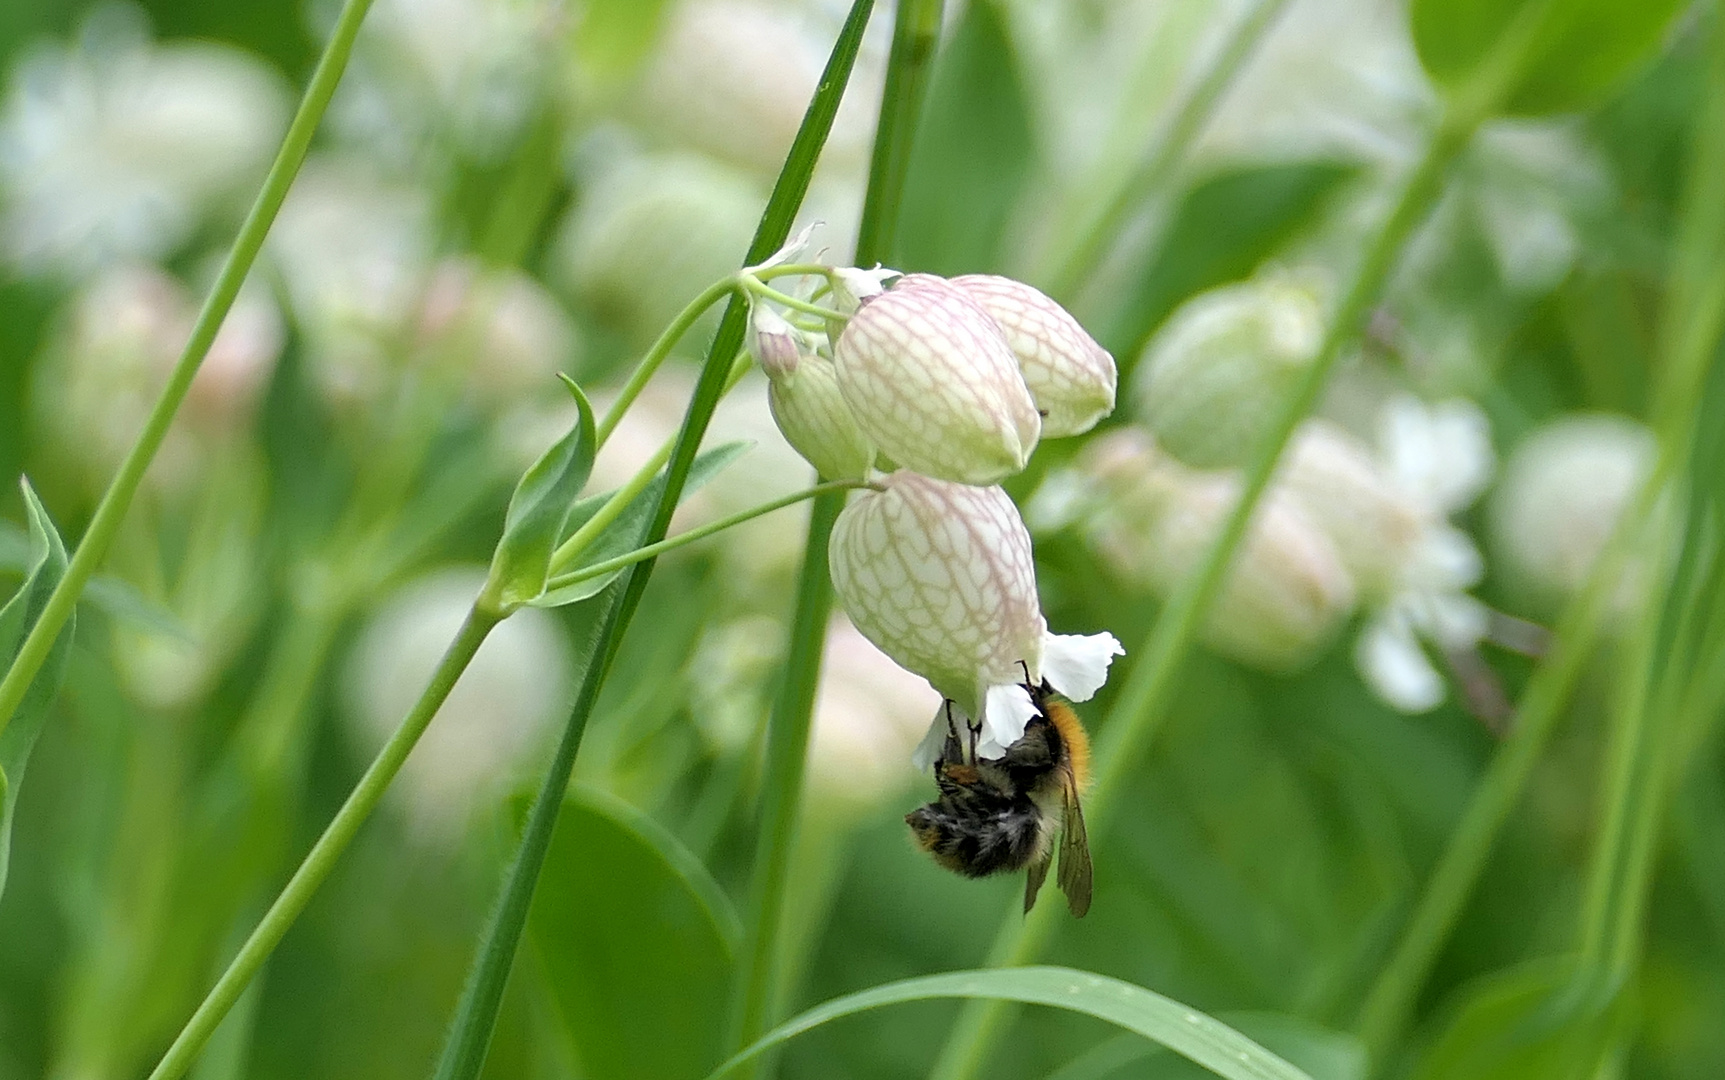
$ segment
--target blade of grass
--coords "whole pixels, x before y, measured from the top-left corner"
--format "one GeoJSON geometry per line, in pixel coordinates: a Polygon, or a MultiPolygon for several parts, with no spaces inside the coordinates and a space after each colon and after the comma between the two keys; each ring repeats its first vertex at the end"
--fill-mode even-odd
{"type": "Polygon", "coordinates": [[[1662,323],[1654,417],[1659,451],[1642,490],[1624,512],[1604,553],[1560,622],[1549,659],[1534,674],[1523,693],[1511,731],[1475,791],[1387,963],[1364,1000],[1357,1028],[1377,1062],[1405,1029],[1417,997],[1490,852],[1497,835],[1524,788],[1602,628],[1627,562],[1658,502],[1687,459],[1699,419],[1695,414],[1725,316],[1725,201],[1718,196],[1725,188],[1725,20],[1715,20],[1707,103],[1697,116],[1695,151],[1686,190],[1662,323]]]}
{"type": "Polygon", "coordinates": [[[354,40],[372,0],[346,0],[274,162],[230,249],[164,389],[98,505],[63,577],[0,683],[0,732],[9,722],[85,586],[115,538],[127,510],[263,244],[347,64],[354,40]]]}
{"type": "MultiPolygon", "coordinates": [[[[609,668],[650,577],[654,561],[635,563],[612,594],[577,699],[527,820],[519,848],[508,871],[500,900],[482,933],[477,959],[466,983],[434,1075],[439,1080],[473,1080],[481,1070],[530,905],[585,728],[609,668]]],[[[854,1],[767,205],[744,265],[762,262],[785,242],[849,79],[872,6],[872,0],[854,1]]],[[[743,343],[747,303],[732,297],[711,346],[667,469],[667,478],[650,525],[642,539],[643,546],[663,541],[699,446],[729,376],[733,359],[743,343]]]]}
{"type": "MultiPolygon", "coordinates": [[[[1394,206],[1359,263],[1303,381],[1283,407],[1247,469],[1241,497],[1195,573],[1175,591],[1133,663],[1124,689],[1097,743],[1096,781],[1085,811],[1093,842],[1111,826],[1124,779],[1140,766],[1172,703],[1182,663],[1192,648],[1197,631],[1293,431],[1315,403],[1346,346],[1360,330],[1410,236],[1435,203],[1449,166],[1510,90],[1553,0],[1528,5],[1472,82],[1449,101],[1420,162],[1404,182],[1394,206]]],[[[978,1074],[1007,1017],[1006,1004],[999,1001],[977,1001],[964,1007],[931,1074],[941,1080],[968,1080],[978,1074]]],[[[1021,918],[1015,903],[1002,924],[989,957],[990,966],[1022,965],[1041,955],[1064,913],[1057,904],[1042,904],[1021,918]]]]}
{"type": "MultiPolygon", "coordinates": [[[[831,529],[846,500],[845,491],[820,496],[811,509],[794,614],[789,632],[783,680],[769,719],[760,829],[753,873],[751,917],[733,992],[733,1048],[741,1048],[767,1030],[777,1003],[782,921],[791,855],[794,850],[811,722],[833,596],[826,558],[831,529]]],[[[938,40],[945,0],[902,0],[898,7],[856,250],[856,263],[869,266],[890,250],[919,114],[938,40]]],[[[751,1059],[742,1075],[755,1075],[764,1063],[751,1059]]]]}

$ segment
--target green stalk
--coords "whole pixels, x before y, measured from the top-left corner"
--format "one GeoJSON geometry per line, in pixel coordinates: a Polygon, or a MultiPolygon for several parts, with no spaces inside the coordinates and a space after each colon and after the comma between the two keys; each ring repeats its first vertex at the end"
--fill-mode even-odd
{"type": "Polygon", "coordinates": [[[608,574],[692,543],[796,503],[829,495],[840,495],[858,487],[873,486],[863,481],[848,480],[828,482],[788,495],[688,530],[676,536],[553,578],[547,582],[547,590],[553,590],[608,574]]]}
{"type": "Polygon", "coordinates": [[[1695,146],[1663,321],[1654,417],[1660,445],[1650,474],[1637,498],[1627,507],[1581,593],[1571,603],[1558,627],[1552,654],[1528,682],[1509,735],[1479,783],[1391,957],[1365,998],[1356,1028],[1376,1062],[1401,1037],[1422,987],[1490,852],[1497,835],[1520,796],[1601,630],[1629,559],[1657,505],[1688,458],[1709,363],[1725,317],[1725,208],[1717,196],[1725,187],[1725,20],[1715,20],[1708,102],[1697,119],[1695,146]]]}
{"type": "MultiPolygon", "coordinates": [[[[733,991],[732,1050],[750,1044],[770,1027],[779,1004],[783,916],[801,805],[809,734],[832,598],[827,555],[831,529],[845,502],[843,492],[822,496],[811,509],[794,615],[789,632],[784,677],[769,720],[761,817],[752,883],[751,917],[733,991]]],[[[886,256],[894,232],[916,128],[941,28],[943,0],[901,0],[895,15],[894,30],[856,250],[856,263],[867,267],[886,256]]],[[[770,1069],[770,1063],[757,1058],[744,1066],[743,1080],[770,1069]]]]}
{"type": "Polygon", "coordinates": [[[733,275],[714,283],[683,309],[658,337],[596,427],[596,447],[602,447],[619,424],[623,416],[670,353],[673,347],[709,307],[737,289],[737,276],[733,275]]]}
{"type": "MultiPolygon", "coordinates": [[[[1096,780],[1085,810],[1093,842],[1108,830],[1127,779],[1139,769],[1174,700],[1180,670],[1289,439],[1317,399],[1347,345],[1360,330],[1410,235],[1434,205],[1449,166],[1513,86],[1552,0],[1527,5],[1476,75],[1450,100],[1421,161],[1405,181],[1394,208],[1366,252],[1328,326],[1324,340],[1295,393],[1285,400],[1274,424],[1245,471],[1242,495],[1197,570],[1174,591],[1134,664],[1110,719],[1098,738],[1096,780]]],[[[1008,1003],[978,999],[965,1005],[931,1073],[941,1080],[968,1080],[978,1074],[1008,1015],[1008,1003]]],[[[1041,904],[1020,919],[1016,903],[1001,927],[987,961],[993,967],[1031,963],[1041,954],[1064,913],[1058,904],[1041,904]]]]}
{"type": "MultiPolygon", "coordinates": [[[[475,1080],[483,1065],[509,974],[588,719],[605,678],[649,580],[655,562],[649,559],[626,571],[622,589],[612,591],[579,694],[525,826],[520,847],[508,871],[501,899],[484,928],[476,964],[464,987],[455,1018],[435,1071],[436,1080],[475,1080]]],[[[768,203],[743,265],[760,263],[784,244],[852,71],[873,0],[854,1],[768,203]]],[[[643,542],[648,545],[664,540],[707,426],[732,374],[732,361],[744,342],[747,302],[733,296],[712,343],[667,469],[667,479],[643,542]]]]}
{"type": "Polygon", "coordinates": [[[0,731],[4,731],[88,581],[111,545],[146,471],[165,438],[174,417],[256,257],[305,156],[311,140],[347,64],[355,37],[372,0],[347,0],[343,8],[282,145],[202,307],[184,349],[145,424],[103,496],[63,576],[0,683],[0,731]]]}
{"type": "Polygon", "coordinates": [[[1074,230],[1078,238],[1049,279],[1049,294],[1063,300],[1070,300],[1119,236],[1127,217],[1168,182],[1213,114],[1218,103],[1286,5],[1287,0],[1254,0],[1253,6],[1240,17],[1201,79],[1194,85],[1129,177],[1122,183],[1107,204],[1074,230]]]}
{"type": "Polygon", "coordinates": [[[304,860],[152,1072],[148,1080],[175,1080],[186,1073],[201,1049],[316,892],[378,802],[459,677],[499,619],[474,609],[469,613],[412,710],[392,734],[304,860]]]}

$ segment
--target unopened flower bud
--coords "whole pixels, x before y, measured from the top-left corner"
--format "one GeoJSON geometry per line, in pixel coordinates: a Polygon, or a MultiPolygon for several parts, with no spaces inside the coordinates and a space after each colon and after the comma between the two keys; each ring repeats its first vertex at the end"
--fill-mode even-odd
{"type": "Polygon", "coordinates": [[[864,493],[843,511],[834,526],[828,558],[834,586],[856,628],[898,664],[924,677],[963,714],[981,721],[978,754],[996,757],[1019,738],[1034,709],[1021,683],[1043,681],[1075,700],[1086,700],[1103,684],[1111,658],[1122,650],[1111,635],[1057,636],[1048,634],[1037,595],[1030,537],[1013,503],[1001,489],[948,482],[901,470],[884,479],[885,491],[864,493]]]}
{"type": "Polygon", "coordinates": [[[769,389],[770,410],[786,440],[826,479],[860,479],[866,475],[874,459],[874,448],[857,424],[839,388],[834,365],[823,357],[811,355],[803,358],[792,373],[772,378],[769,389]]]}
{"type": "MultiPolygon", "coordinates": [[[[1332,542],[1290,494],[1272,488],[1255,512],[1249,532],[1208,615],[1203,638],[1218,652],[1249,665],[1276,671],[1296,670],[1313,660],[1334,638],[1356,603],[1354,583],[1332,542]]],[[[1240,478],[1235,472],[1192,470],[1158,451],[1149,439],[1129,429],[1093,442],[1079,464],[1108,494],[1088,528],[1092,545],[1122,576],[1166,597],[1197,569],[1240,495],[1240,478]]]]}
{"type": "Polygon", "coordinates": [[[1009,278],[976,273],[949,279],[994,317],[1017,360],[1025,382],[1042,416],[1041,437],[1050,438],[1082,434],[1114,410],[1118,372],[1112,356],[1059,304],[1035,288],[1009,278]]]}
{"type": "Polygon", "coordinates": [[[1041,420],[1014,358],[994,320],[963,291],[940,279],[924,279],[908,285],[902,284],[873,298],[852,317],[834,347],[839,385],[861,429],[880,450],[902,466],[933,477],[969,484],[992,484],[1023,469],[1040,436],[1041,420]]]}
{"type": "Polygon", "coordinates": [[[1175,312],[1145,350],[1137,372],[1134,399],[1138,413],[1166,449],[1187,464],[1208,468],[1245,465],[1321,345],[1325,313],[1312,289],[1282,279],[1261,279],[1213,289],[1192,299],[1175,312]]]}
{"type": "Polygon", "coordinates": [[[755,302],[751,308],[747,332],[747,347],[750,354],[769,377],[776,380],[793,374],[797,371],[802,351],[801,336],[795,327],[763,302],[755,302]]]}
{"type": "Polygon", "coordinates": [[[1510,456],[1488,507],[1493,553],[1506,580],[1544,602],[1557,601],[1582,587],[1626,507],[1644,482],[1652,466],[1656,448],[1652,434],[1644,425],[1627,417],[1600,413],[1566,416],[1546,424],[1524,439],[1510,456]]]}

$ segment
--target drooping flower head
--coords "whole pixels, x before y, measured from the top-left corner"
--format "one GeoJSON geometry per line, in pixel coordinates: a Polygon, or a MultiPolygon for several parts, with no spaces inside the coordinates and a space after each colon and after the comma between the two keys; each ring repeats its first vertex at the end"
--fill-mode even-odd
{"type": "MultiPolygon", "coordinates": [[[[1050,634],[1040,609],[1029,535],[1012,501],[1001,489],[950,482],[899,469],[883,480],[884,491],[865,492],[842,512],[833,530],[829,558],[834,585],[856,629],[902,666],[926,678],[963,717],[980,725],[977,754],[995,758],[1017,740],[1036,710],[1021,683],[1047,681],[1054,689],[1076,701],[1088,700],[1103,683],[1112,658],[1123,651],[1112,635],[1071,636],[1050,634]]],[[[943,714],[930,729],[934,741],[945,733],[943,714]]],[[[926,741],[919,756],[930,759],[935,743],[926,741]]]]}

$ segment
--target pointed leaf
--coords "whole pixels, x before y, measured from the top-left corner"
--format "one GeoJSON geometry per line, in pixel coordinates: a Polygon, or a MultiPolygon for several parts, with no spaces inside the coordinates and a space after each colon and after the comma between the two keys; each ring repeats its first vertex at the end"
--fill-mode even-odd
{"type": "MultiPolygon", "coordinates": [[[[11,829],[18,792],[28,759],[63,677],[74,631],[75,617],[68,619],[8,724],[0,733],[0,893],[4,890],[9,859],[11,829]]],[[[9,667],[65,572],[68,561],[66,550],[48,515],[26,479],[21,483],[29,524],[30,546],[29,572],[18,590],[0,612],[0,659],[9,667]]]]}
{"type": "Polygon", "coordinates": [[[502,535],[495,552],[485,594],[508,609],[530,601],[543,592],[553,551],[563,533],[566,520],[589,476],[596,450],[595,423],[590,405],[579,387],[565,376],[561,376],[575,399],[579,414],[573,429],[526,471],[511,498],[502,535]]]}
{"type": "Polygon", "coordinates": [[[1112,978],[1060,967],[1029,967],[957,972],[898,981],[841,997],[809,1010],[779,1026],[709,1075],[709,1080],[728,1074],[735,1066],[828,1021],[885,1006],[937,998],[985,998],[1051,1006],[1090,1015],[1115,1024],[1162,1045],[1229,1080],[1312,1080],[1306,1073],[1216,1019],[1146,989],[1112,978]]]}
{"type": "MultiPolygon", "coordinates": [[[[662,471],[646,486],[579,556],[575,563],[560,572],[573,571],[629,553],[639,546],[665,484],[665,475],[662,471]]],[[[755,444],[749,441],[733,441],[703,452],[694,461],[684,487],[685,498],[739,458],[755,444]]],[[[536,607],[558,607],[588,599],[600,593],[623,572],[619,570],[549,590],[529,602],[536,607]]],[[[611,493],[583,498],[571,512],[564,532],[569,536],[610,501],[611,493]]]]}
{"type": "Polygon", "coordinates": [[[698,859],[655,822],[623,802],[599,792],[580,791],[565,802],[531,908],[528,926],[557,1014],[589,1075],[628,1080],[696,1077],[717,1062],[722,1052],[731,969],[740,927],[722,891],[698,859]]]}

